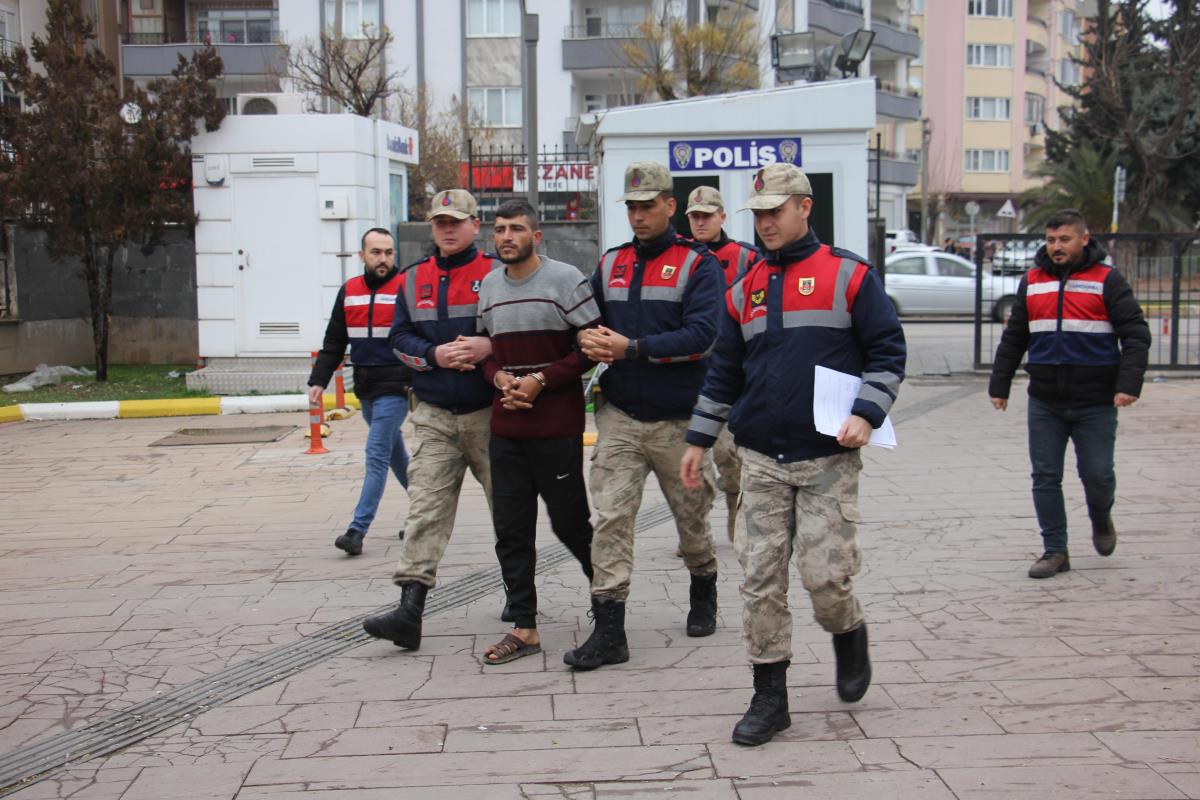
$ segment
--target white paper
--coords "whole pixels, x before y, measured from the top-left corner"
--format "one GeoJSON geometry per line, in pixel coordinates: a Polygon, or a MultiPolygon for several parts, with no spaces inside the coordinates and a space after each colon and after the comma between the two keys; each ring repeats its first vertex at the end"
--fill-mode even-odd
{"type": "MultiPolygon", "coordinates": [[[[857,397],[862,383],[861,378],[817,365],[815,369],[813,400],[814,421],[817,432],[836,437],[844,422],[850,417],[854,401],[857,397]]],[[[883,423],[878,429],[873,429],[868,444],[893,449],[897,444],[894,428],[890,418],[886,416],[883,423]]]]}

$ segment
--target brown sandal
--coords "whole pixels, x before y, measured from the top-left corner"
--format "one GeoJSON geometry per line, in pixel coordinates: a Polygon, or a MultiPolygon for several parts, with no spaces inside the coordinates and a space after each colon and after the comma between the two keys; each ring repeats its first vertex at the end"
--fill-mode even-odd
{"type": "Polygon", "coordinates": [[[528,644],[509,632],[501,641],[490,646],[490,652],[486,649],[482,658],[483,664],[503,664],[523,657],[541,652],[540,644],[528,644]],[[489,655],[497,656],[492,659],[489,655]]]}

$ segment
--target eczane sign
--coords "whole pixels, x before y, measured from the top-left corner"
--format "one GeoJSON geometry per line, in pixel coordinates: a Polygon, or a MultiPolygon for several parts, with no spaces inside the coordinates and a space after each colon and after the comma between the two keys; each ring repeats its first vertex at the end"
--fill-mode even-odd
{"type": "Polygon", "coordinates": [[[802,166],[801,149],[801,136],[790,137],[718,140],[672,140],[668,142],[668,163],[672,171],[706,171],[730,169],[754,169],[779,162],[802,166]]]}
{"type": "MultiPolygon", "coordinates": [[[[538,165],[538,192],[596,192],[596,167],[588,161],[579,162],[553,162],[538,165]]],[[[528,171],[525,164],[519,164],[514,167],[512,191],[519,194],[528,190],[528,171]]]]}

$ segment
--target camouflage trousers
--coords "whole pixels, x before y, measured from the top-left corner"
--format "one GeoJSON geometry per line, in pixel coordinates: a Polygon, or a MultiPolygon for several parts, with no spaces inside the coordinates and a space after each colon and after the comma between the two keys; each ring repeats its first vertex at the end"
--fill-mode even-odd
{"type": "Polygon", "coordinates": [[[593,595],[623,601],[628,597],[634,559],[634,525],[648,474],[653,471],[675,519],[682,558],[689,571],[698,576],[713,575],[718,569],[708,518],[715,492],[711,460],[706,458],[702,470],[702,486],[695,490],[684,489],[679,474],[679,467],[686,444],[687,419],[646,422],[633,419],[609,403],[599,400],[596,416],[598,440],[593,452],[590,473],[590,487],[596,522],[591,547],[591,556],[594,573],[591,590],[593,595]]]}
{"type": "Polygon", "coordinates": [[[403,554],[392,577],[395,584],[417,581],[431,588],[436,584],[436,571],[449,542],[454,526],[460,493],[465,473],[468,467],[483,489],[490,508],[491,501],[491,480],[489,454],[491,408],[458,415],[434,405],[421,402],[413,395],[410,418],[414,427],[408,471],[410,505],[407,520],[403,554]]]}
{"type": "Polygon", "coordinates": [[[721,431],[712,449],[713,458],[717,473],[717,489],[724,493],[728,512],[727,521],[727,534],[730,541],[734,541],[735,530],[738,517],[737,510],[738,496],[740,492],[740,477],[742,463],[731,433],[726,425],[721,431]]]}
{"type": "Polygon", "coordinates": [[[853,593],[851,577],[860,570],[860,554],[856,539],[858,482],[862,459],[857,451],[786,464],[747,448],[738,448],[743,461],[741,507],[744,516],[735,541],[735,551],[744,571],[743,596],[743,638],[751,663],[772,663],[791,659],[792,619],[788,602],[790,560],[794,552],[803,585],[810,597],[816,621],[829,633],[844,633],[863,623],[863,610],[853,593]]]}

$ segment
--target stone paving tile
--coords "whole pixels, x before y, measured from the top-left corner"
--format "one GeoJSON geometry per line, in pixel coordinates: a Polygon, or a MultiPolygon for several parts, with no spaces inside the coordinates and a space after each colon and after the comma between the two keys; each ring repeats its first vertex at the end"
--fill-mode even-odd
{"type": "Polygon", "coordinates": [[[1200,703],[1135,702],[1127,701],[1094,704],[1048,705],[1021,707],[1013,706],[989,708],[987,713],[1009,733],[1019,733],[1091,731],[1096,732],[1126,730],[1159,731],[1180,730],[1195,730],[1200,719],[1200,703]]]}
{"type": "Polygon", "coordinates": [[[697,745],[624,747],[618,753],[611,749],[570,749],[513,753],[451,753],[427,755],[366,756],[334,758],[320,757],[274,761],[261,759],[251,770],[245,782],[247,786],[300,783],[318,789],[404,787],[461,783],[584,782],[638,780],[671,780],[688,777],[703,778],[714,777],[706,749],[697,745]]]}
{"type": "Polygon", "coordinates": [[[1121,759],[1093,735],[1085,733],[1075,734],[1050,734],[984,735],[937,737],[899,737],[894,740],[903,758],[921,768],[940,769],[959,767],[1002,767],[1035,765],[1106,764],[1120,763],[1121,759]]]}
{"type": "Polygon", "coordinates": [[[856,771],[862,767],[848,742],[836,741],[772,741],[772,747],[746,747],[728,742],[711,744],[708,749],[719,777],[744,779],[748,777],[806,775],[820,773],[843,773],[856,771]]]}
{"type": "Polygon", "coordinates": [[[917,709],[866,711],[853,711],[853,717],[868,738],[915,736],[924,735],[963,736],[1005,732],[986,713],[978,709],[962,708],[936,708],[932,709],[917,709]]]}
{"type": "Polygon", "coordinates": [[[548,750],[597,747],[616,747],[657,743],[643,742],[636,719],[620,720],[584,720],[496,723],[486,725],[450,727],[445,739],[444,752],[548,750]]]}
{"type": "Polygon", "coordinates": [[[802,777],[770,779],[766,778],[734,779],[734,785],[740,800],[776,800],[793,797],[836,798],[840,800],[954,800],[955,796],[937,774],[931,771],[911,771],[905,772],[872,771],[853,773],[808,774],[802,777]]]}
{"type": "MultiPolygon", "coordinates": [[[[644,744],[722,743],[728,740],[736,723],[741,719],[741,714],[715,715],[667,717],[642,717],[637,720],[644,744]]],[[[864,735],[849,713],[825,713],[799,712],[792,708],[792,726],[786,730],[777,734],[775,741],[797,741],[842,740],[858,738],[864,735]]]]}
{"type": "Polygon", "coordinates": [[[970,768],[939,769],[938,773],[959,800],[980,800],[987,798],[1003,797],[1007,800],[1043,800],[1050,794],[1057,800],[1172,800],[1186,797],[1159,774],[1145,767],[1107,765],[1057,766],[1021,766],[976,769],[970,768]]]}
{"type": "Polygon", "coordinates": [[[446,727],[442,725],[423,725],[316,731],[300,731],[292,734],[280,758],[296,758],[399,754],[404,753],[431,753],[442,752],[446,737],[446,727]]]}
{"type": "MultiPolygon", "coordinates": [[[[244,787],[237,795],[237,800],[397,800],[398,794],[395,788],[374,789],[318,790],[307,790],[298,786],[259,786],[255,787],[244,787]]],[[[465,796],[491,800],[529,800],[530,794],[523,791],[521,785],[489,783],[482,785],[423,786],[420,790],[420,800],[462,800],[465,796]]]]}
{"type": "Polygon", "coordinates": [[[151,767],[143,768],[126,793],[122,795],[122,800],[213,800],[223,800],[237,794],[249,769],[249,765],[235,764],[207,764],[195,766],[151,767]]]}
{"type": "MultiPolygon", "coordinates": [[[[598,783],[593,786],[595,800],[649,800],[653,798],[686,798],[690,800],[738,800],[739,795],[732,781],[721,779],[716,780],[691,780],[666,783],[654,781],[631,783],[598,783]]],[[[546,795],[552,797],[562,797],[562,795],[546,795]]],[[[538,797],[531,792],[529,797],[538,797]]]]}

